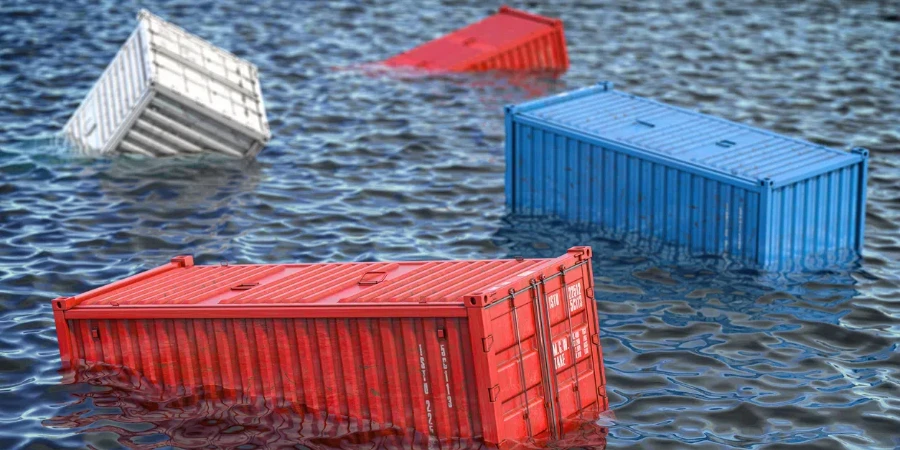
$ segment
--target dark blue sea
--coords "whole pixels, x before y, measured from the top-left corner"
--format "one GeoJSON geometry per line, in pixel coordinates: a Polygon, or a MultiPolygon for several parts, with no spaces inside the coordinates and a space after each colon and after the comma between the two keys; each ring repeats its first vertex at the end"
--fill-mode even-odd
{"type": "Polygon", "coordinates": [[[496,1],[313,2],[309,1],[1,1],[0,6],[0,449],[95,448],[378,448],[360,437],[322,439],[297,433],[290,412],[217,409],[151,401],[136,387],[97,377],[74,383],[62,375],[49,299],[79,293],[162,263],[177,254],[194,254],[199,263],[318,262],[461,258],[554,257],[574,245],[592,245],[611,411],[597,423],[608,428],[607,448],[741,448],[900,449],[900,7],[896,2],[560,1],[514,3],[516,7],[565,19],[572,67],[564,76],[482,74],[418,77],[373,73],[352,67],[389,56],[495,12],[496,1]],[[504,204],[503,105],[588,85],[610,79],[623,90],[843,149],[860,146],[871,150],[865,251],[852,266],[782,273],[766,272],[715,256],[685,256],[547,218],[510,216],[504,204]],[[223,159],[92,159],[74,156],[55,136],[132,30],[142,6],[258,65],[274,140],[253,162],[223,159]]]}

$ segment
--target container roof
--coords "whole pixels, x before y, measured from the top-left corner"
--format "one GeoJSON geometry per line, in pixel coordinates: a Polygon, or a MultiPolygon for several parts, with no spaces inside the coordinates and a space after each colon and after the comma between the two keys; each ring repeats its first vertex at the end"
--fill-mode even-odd
{"type": "Polygon", "coordinates": [[[606,88],[604,83],[597,87],[588,88],[520,106],[519,114],[610,142],[669,159],[673,159],[757,184],[767,179],[777,186],[859,162],[862,156],[783,136],[767,131],[606,88]]]}
{"type": "Polygon", "coordinates": [[[396,302],[437,303],[462,302],[463,296],[480,292],[486,288],[496,288],[510,278],[534,276],[539,265],[556,260],[540,259],[515,260],[477,260],[455,261],[300,264],[268,265],[217,265],[161,268],[114,284],[79,296],[80,306],[188,305],[319,304],[352,303],[392,303],[396,302]]]}

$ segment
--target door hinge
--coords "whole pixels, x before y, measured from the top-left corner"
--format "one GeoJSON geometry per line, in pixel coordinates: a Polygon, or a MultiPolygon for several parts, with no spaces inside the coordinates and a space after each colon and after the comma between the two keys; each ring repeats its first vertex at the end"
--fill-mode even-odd
{"type": "Polygon", "coordinates": [[[482,339],[483,343],[483,350],[485,353],[490,351],[491,348],[493,344],[493,337],[492,335],[488,335],[488,336],[482,339]]]}
{"type": "Polygon", "coordinates": [[[490,402],[496,402],[498,399],[500,390],[500,386],[498,385],[494,385],[493,387],[488,389],[489,391],[489,398],[490,402]]]}

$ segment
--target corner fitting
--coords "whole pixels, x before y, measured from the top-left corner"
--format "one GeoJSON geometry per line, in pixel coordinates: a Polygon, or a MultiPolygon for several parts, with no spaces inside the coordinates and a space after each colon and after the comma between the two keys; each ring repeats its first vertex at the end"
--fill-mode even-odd
{"type": "Polygon", "coordinates": [[[194,261],[192,255],[180,255],[172,258],[169,262],[177,266],[185,268],[194,266],[194,261]]]}
{"type": "Polygon", "coordinates": [[[477,308],[485,306],[489,302],[487,294],[481,293],[478,293],[470,295],[464,296],[464,300],[466,307],[473,307],[477,308]]]}
{"type": "Polygon", "coordinates": [[[576,246],[578,247],[573,247],[568,250],[567,249],[567,253],[574,255],[578,260],[584,260],[592,258],[592,248],[589,246],[576,246]]]}
{"type": "Polygon", "coordinates": [[[770,188],[774,186],[774,181],[767,177],[759,181],[761,186],[770,188]]]}
{"type": "Polygon", "coordinates": [[[53,310],[65,311],[71,308],[74,301],[74,297],[60,297],[53,300],[51,304],[53,310]]]}
{"type": "Polygon", "coordinates": [[[856,147],[852,149],[851,148],[851,152],[855,154],[861,155],[864,159],[868,158],[870,154],[868,150],[864,148],[860,147],[856,147]]]}
{"type": "Polygon", "coordinates": [[[609,81],[602,81],[597,83],[597,86],[602,87],[604,91],[612,91],[614,86],[613,82],[609,81]]]}

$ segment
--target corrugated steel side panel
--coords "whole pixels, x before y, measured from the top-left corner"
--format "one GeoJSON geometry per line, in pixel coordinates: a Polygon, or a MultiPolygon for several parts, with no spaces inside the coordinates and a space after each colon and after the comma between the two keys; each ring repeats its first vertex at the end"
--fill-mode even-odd
{"type": "Polygon", "coordinates": [[[185,104],[196,103],[218,120],[237,130],[260,141],[267,141],[270,135],[262,99],[258,87],[258,70],[254,65],[229,53],[194,35],[146,11],[142,11],[138,17],[147,27],[157,83],[183,100],[185,104]]]}
{"type": "Polygon", "coordinates": [[[465,70],[470,71],[513,70],[547,71],[562,72],[568,69],[569,65],[568,57],[562,25],[538,36],[528,40],[514,47],[491,56],[481,61],[468,64],[465,70]]]}
{"type": "MultiPolygon", "coordinates": [[[[172,396],[148,399],[139,379],[126,369],[102,366],[95,366],[73,373],[75,382],[104,387],[116,380],[113,392],[96,392],[91,390],[71,393],[77,404],[115,400],[116,408],[98,408],[87,414],[72,407],[73,412],[61,411],[43,424],[50,427],[89,429],[111,422],[116,424],[116,435],[121,448],[152,449],[155,444],[141,445],[140,442],[160,442],[160,437],[165,436],[164,448],[177,449],[298,449],[321,450],[331,449],[434,450],[438,443],[420,434],[406,435],[394,427],[372,432],[360,431],[355,423],[339,417],[298,407],[290,408],[270,408],[256,402],[209,400],[199,397],[172,396]],[[213,422],[220,432],[214,433],[197,432],[213,422]],[[117,394],[124,391],[137,394],[123,397],[117,394]]],[[[605,445],[607,432],[598,425],[570,436],[567,443],[605,445]]],[[[486,450],[484,443],[475,439],[455,439],[450,441],[439,441],[440,448],[459,450],[486,450]]]]}
{"type": "Polygon", "coordinates": [[[245,401],[265,400],[270,405],[292,404],[352,419],[351,427],[374,429],[385,424],[422,433],[436,440],[482,436],[489,442],[561,435],[570,418],[605,410],[607,406],[589,247],[575,247],[559,258],[534,260],[466,261],[276,265],[194,266],[191,256],[175,257],[170,263],[75,297],[52,301],[63,365],[103,363],[132,368],[151,388],[245,401]],[[368,301],[339,302],[347,289],[361,289],[360,281],[380,280],[395,271],[401,283],[387,283],[368,301]],[[225,302],[260,286],[262,298],[319,298],[316,302],[276,304],[225,302]],[[468,284],[470,293],[454,303],[444,303],[468,284]],[[436,302],[412,302],[423,296],[436,302]],[[258,280],[252,286],[242,280],[258,280]]]}
{"type": "Polygon", "coordinates": [[[76,147],[86,152],[105,154],[117,152],[154,156],[170,156],[208,151],[236,157],[253,157],[262,149],[271,137],[269,130],[256,67],[143,10],[138,16],[139,25],[65,127],[64,133],[76,147]]]}
{"type": "Polygon", "coordinates": [[[135,122],[126,132],[117,148],[119,152],[141,154],[148,156],[168,156],[206,152],[212,152],[234,157],[252,157],[261,150],[265,143],[223,123],[200,109],[186,106],[186,100],[166,93],[162,86],[155,86],[154,96],[135,122]]]}
{"type": "Polygon", "coordinates": [[[272,406],[301,405],[309,409],[351,418],[359,430],[378,429],[388,425],[419,432],[437,439],[482,435],[469,337],[470,333],[466,319],[442,319],[269,319],[69,320],[70,340],[76,360],[85,363],[101,362],[129,367],[141,375],[148,385],[156,389],[194,394],[202,388],[204,398],[238,399],[249,402],[263,400],[272,406]]]}
{"type": "Polygon", "coordinates": [[[845,262],[854,258],[861,248],[864,228],[866,174],[864,163],[845,167],[777,188],[772,191],[772,211],[767,252],[769,263],[797,263],[818,266],[825,264],[845,262]]]}
{"type": "Polygon", "coordinates": [[[768,266],[828,254],[814,263],[846,260],[862,249],[868,153],[864,148],[843,152],[612,90],[608,82],[595,86],[506,108],[507,202],[513,212],[532,215],[555,215],[570,221],[596,224],[623,237],[655,238],[706,254],[728,254],[735,258],[768,266]],[[842,218],[817,216],[834,213],[849,214],[842,218]],[[815,233],[806,234],[807,227],[815,227],[815,233]]]}
{"type": "Polygon", "coordinates": [[[495,15],[383,61],[386,66],[409,66],[427,70],[450,71],[522,70],[544,70],[565,71],[569,66],[562,21],[529,13],[504,6],[495,15]]]}
{"type": "Polygon", "coordinates": [[[146,53],[146,37],[139,26],[125,42],[115,57],[65,126],[63,132],[67,138],[81,150],[87,152],[103,150],[116,137],[123,125],[131,119],[136,110],[148,93],[150,75],[146,53]]]}
{"type": "Polygon", "coordinates": [[[712,179],[661,162],[639,157],[583,137],[526,122],[517,121],[514,116],[509,126],[513,150],[509,152],[507,201],[513,212],[528,215],[555,215],[573,222],[596,224],[613,233],[656,239],[685,246],[698,253],[726,253],[755,262],[758,256],[760,209],[760,195],[755,189],[745,184],[712,179]]]}
{"type": "Polygon", "coordinates": [[[475,71],[502,70],[541,70],[563,72],[569,68],[569,62],[562,20],[549,18],[502,6],[497,17],[508,16],[515,24],[499,23],[489,25],[489,32],[496,29],[503,30],[517,26],[521,28],[524,36],[519,40],[508,43],[500,50],[493,54],[485,54],[478,60],[466,62],[460,70],[475,71]],[[522,27],[520,18],[532,22],[526,27],[522,27]],[[538,28],[533,24],[545,25],[538,28]]]}

